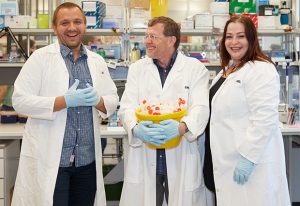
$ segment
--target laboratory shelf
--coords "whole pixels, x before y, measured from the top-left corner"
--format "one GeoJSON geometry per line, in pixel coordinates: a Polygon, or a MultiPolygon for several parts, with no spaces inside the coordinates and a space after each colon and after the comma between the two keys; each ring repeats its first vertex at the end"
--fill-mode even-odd
{"type": "MultiPolygon", "coordinates": [[[[44,29],[32,28],[28,29],[24,28],[13,28],[11,29],[14,34],[19,34],[30,35],[45,35],[54,34],[53,30],[49,28],[50,29],[44,29]]],[[[86,33],[89,35],[95,35],[99,36],[104,35],[104,36],[111,35],[119,35],[123,31],[119,29],[114,30],[112,29],[87,29],[86,33]]]]}

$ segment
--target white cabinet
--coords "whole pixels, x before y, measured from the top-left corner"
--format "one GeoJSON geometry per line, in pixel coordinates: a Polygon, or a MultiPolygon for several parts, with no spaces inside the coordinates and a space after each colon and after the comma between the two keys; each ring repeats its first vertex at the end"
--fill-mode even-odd
{"type": "Polygon", "coordinates": [[[10,206],[11,198],[11,190],[14,185],[16,177],[18,165],[20,150],[20,140],[0,140],[0,206],[10,206]]]}

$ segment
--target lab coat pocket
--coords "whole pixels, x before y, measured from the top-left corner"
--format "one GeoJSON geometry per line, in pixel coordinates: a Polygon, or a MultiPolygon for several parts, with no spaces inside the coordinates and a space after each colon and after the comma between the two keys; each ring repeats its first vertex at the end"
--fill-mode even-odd
{"type": "Polygon", "coordinates": [[[185,179],[184,183],[185,185],[185,191],[193,191],[198,188],[200,187],[201,181],[201,168],[200,163],[199,156],[191,154],[187,154],[185,161],[185,179]]]}

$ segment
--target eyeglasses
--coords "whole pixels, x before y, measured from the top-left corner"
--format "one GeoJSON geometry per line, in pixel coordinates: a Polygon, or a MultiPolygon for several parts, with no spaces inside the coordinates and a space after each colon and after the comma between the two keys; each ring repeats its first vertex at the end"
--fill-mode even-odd
{"type": "Polygon", "coordinates": [[[145,34],[144,39],[145,40],[149,39],[148,38],[153,41],[157,40],[158,39],[163,38],[158,36],[157,36],[153,34],[145,34]]]}

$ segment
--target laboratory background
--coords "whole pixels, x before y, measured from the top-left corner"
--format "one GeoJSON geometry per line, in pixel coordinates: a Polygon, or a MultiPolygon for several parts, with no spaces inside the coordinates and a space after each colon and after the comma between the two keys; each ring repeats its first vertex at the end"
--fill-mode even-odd
{"type": "MultiPolygon", "coordinates": [[[[143,42],[148,20],[156,16],[169,16],[181,25],[181,38],[179,50],[186,55],[196,58],[207,66],[211,81],[220,70],[218,49],[224,26],[230,15],[245,15],[251,18],[257,28],[261,49],[275,62],[280,78],[280,103],[278,108],[285,149],[287,175],[292,206],[300,205],[300,114],[299,109],[300,97],[299,61],[300,38],[300,2],[296,0],[233,0],[229,1],[199,0],[113,0],[87,1],[73,0],[73,2],[81,6],[87,18],[87,33],[83,43],[91,50],[102,56],[106,61],[111,76],[117,86],[119,98],[124,91],[128,70],[130,64],[145,56],[145,50],[143,42]]],[[[66,1],[60,0],[0,0],[0,109],[0,206],[10,206],[17,170],[23,131],[26,120],[26,116],[16,113],[11,106],[11,100],[12,86],[24,63],[35,49],[43,47],[57,40],[51,26],[53,12],[57,6],[66,1]]],[[[101,119],[101,132],[103,151],[103,168],[107,205],[118,205],[122,189],[124,173],[123,167],[124,151],[122,140],[127,135],[116,113],[108,119],[101,119]]]]}

